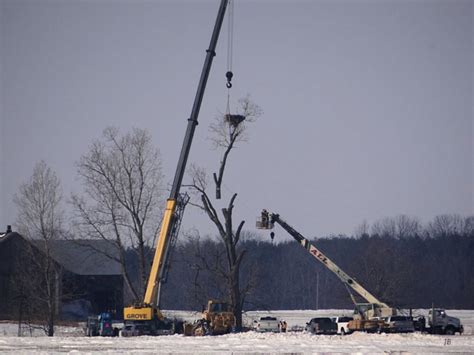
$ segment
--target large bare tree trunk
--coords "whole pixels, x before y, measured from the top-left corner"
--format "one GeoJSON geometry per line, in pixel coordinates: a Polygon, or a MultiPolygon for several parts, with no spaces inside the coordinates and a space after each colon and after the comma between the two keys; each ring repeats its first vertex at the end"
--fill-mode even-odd
{"type": "MultiPolygon", "coordinates": [[[[189,203],[202,209],[216,227],[219,235],[225,246],[227,261],[227,266],[225,278],[227,282],[227,291],[236,321],[237,330],[242,329],[242,313],[244,294],[250,290],[249,285],[241,286],[240,281],[240,270],[242,260],[245,254],[245,250],[239,250],[239,242],[243,226],[246,221],[241,221],[235,230],[233,226],[233,209],[237,194],[233,194],[226,207],[221,209],[223,221],[221,219],[213,202],[207,192],[207,178],[205,172],[195,166],[191,166],[191,176],[192,182],[189,186],[193,192],[199,196],[199,201],[189,203]]],[[[235,148],[237,142],[245,140],[246,127],[244,122],[253,122],[261,113],[261,109],[247,97],[239,101],[241,109],[238,115],[227,114],[222,117],[218,117],[215,123],[211,125],[210,129],[213,134],[211,139],[215,147],[223,149],[223,156],[220,162],[218,172],[213,174],[217,201],[221,199],[221,188],[225,171],[231,151],[235,148]]]]}

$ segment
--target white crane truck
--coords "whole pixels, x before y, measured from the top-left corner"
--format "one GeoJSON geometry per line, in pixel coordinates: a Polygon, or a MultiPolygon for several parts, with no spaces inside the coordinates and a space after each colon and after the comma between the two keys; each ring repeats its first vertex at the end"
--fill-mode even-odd
{"type": "MultiPolygon", "coordinates": [[[[271,213],[264,209],[256,225],[258,229],[264,229],[268,230],[273,229],[275,223],[277,223],[286,231],[304,248],[338,277],[348,289],[350,288],[366,300],[369,303],[357,303],[354,297],[349,291],[351,298],[355,305],[354,316],[354,320],[349,322],[348,327],[351,331],[380,331],[387,328],[384,318],[397,315],[397,310],[391,307],[377,298],[368,291],[353,278],[346,273],[324,254],[297,231],[282,219],[280,218],[279,214],[271,213]]],[[[463,326],[458,318],[447,316],[444,310],[434,308],[429,311],[428,322],[428,328],[424,318],[418,319],[419,330],[425,331],[436,334],[453,334],[456,332],[463,333],[463,326]]]]}

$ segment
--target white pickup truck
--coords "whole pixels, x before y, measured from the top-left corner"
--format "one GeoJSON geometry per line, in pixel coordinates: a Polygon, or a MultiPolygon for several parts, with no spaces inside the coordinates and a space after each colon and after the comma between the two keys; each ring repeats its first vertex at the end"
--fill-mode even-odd
{"type": "Polygon", "coordinates": [[[266,316],[265,317],[261,317],[253,322],[253,329],[258,332],[280,332],[280,322],[276,317],[266,316]]]}
{"type": "Polygon", "coordinates": [[[337,334],[339,334],[343,335],[348,334],[352,332],[348,327],[348,325],[349,321],[353,320],[353,317],[345,316],[339,316],[335,317],[332,317],[331,320],[337,324],[337,334]]]}

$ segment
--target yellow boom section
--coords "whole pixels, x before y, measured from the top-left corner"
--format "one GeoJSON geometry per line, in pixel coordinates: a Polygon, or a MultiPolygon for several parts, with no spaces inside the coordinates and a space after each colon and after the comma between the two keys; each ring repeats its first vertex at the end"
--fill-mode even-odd
{"type": "Polygon", "coordinates": [[[166,251],[170,232],[171,221],[173,217],[176,207],[176,199],[168,199],[167,202],[158,241],[155,252],[144,299],[144,304],[147,305],[154,304],[156,300],[157,290],[159,283],[159,278],[162,271],[166,251]]]}

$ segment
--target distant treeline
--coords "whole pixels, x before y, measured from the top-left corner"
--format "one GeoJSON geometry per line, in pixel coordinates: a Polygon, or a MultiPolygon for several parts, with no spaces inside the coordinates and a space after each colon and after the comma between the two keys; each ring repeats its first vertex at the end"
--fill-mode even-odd
{"type": "MultiPolygon", "coordinates": [[[[423,228],[413,220],[402,217],[380,221],[369,228],[364,223],[358,229],[359,234],[355,236],[336,236],[311,240],[315,246],[380,300],[392,306],[402,308],[426,308],[432,305],[453,309],[474,309],[474,217],[462,219],[456,216],[440,216],[423,228]]],[[[245,296],[244,301],[244,310],[264,309],[295,309],[352,308],[352,302],[348,291],[337,277],[294,241],[274,243],[260,235],[247,234],[240,246],[246,253],[240,273],[245,296]]],[[[163,286],[162,308],[199,310],[208,298],[226,299],[226,283],[224,278],[226,266],[224,245],[215,239],[193,237],[180,242],[174,250],[167,283],[163,286]]]]}

